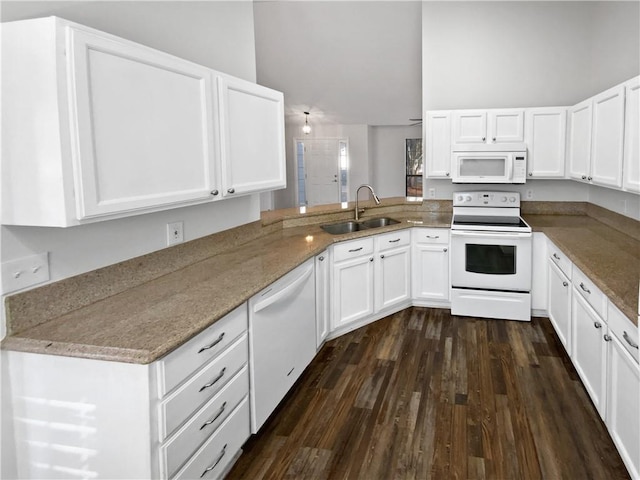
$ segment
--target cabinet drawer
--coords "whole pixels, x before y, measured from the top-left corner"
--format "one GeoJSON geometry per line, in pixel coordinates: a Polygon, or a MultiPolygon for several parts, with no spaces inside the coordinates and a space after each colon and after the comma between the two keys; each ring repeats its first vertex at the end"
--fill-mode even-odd
{"type": "Polygon", "coordinates": [[[379,252],[382,252],[387,250],[396,248],[400,246],[405,246],[410,244],[411,239],[411,235],[409,230],[401,230],[376,236],[377,247],[379,252]]]}
{"type": "Polygon", "coordinates": [[[160,448],[161,471],[165,473],[164,478],[173,475],[205,441],[208,437],[212,435],[241,401],[248,396],[249,388],[249,381],[248,368],[246,365],[231,381],[160,448]]]}
{"type": "Polygon", "coordinates": [[[560,269],[570,281],[572,277],[572,263],[566,255],[549,240],[548,247],[548,251],[549,257],[560,269]]]}
{"type": "Polygon", "coordinates": [[[363,238],[365,239],[351,241],[338,244],[333,246],[333,257],[335,262],[351,258],[358,257],[362,255],[367,255],[373,253],[374,243],[374,238],[363,238]]]}
{"type": "Polygon", "coordinates": [[[248,361],[248,344],[247,335],[245,334],[225,352],[214,360],[197,374],[163,401],[159,407],[159,432],[161,441],[172,432],[199,407],[214,396],[248,361]]]}
{"type": "Polygon", "coordinates": [[[250,434],[249,429],[249,409],[248,400],[245,398],[231,415],[225,421],[218,430],[196,453],[182,469],[172,478],[179,479],[194,479],[203,478],[207,479],[218,478],[224,473],[232,460],[250,434]]]}
{"type": "Polygon", "coordinates": [[[449,229],[441,228],[413,228],[411,234],[413,243],[436,244],[449,244],[449,229]]]}
{"type": "Polygon", "coordinates": [[[575,288],[587,301],[603,320],[607,321],[607,297],[589,280],[587,276],[578,269],[574,267],[573,270],[573,277],[572,282],[575,288]]]}
{"type": "Polygon", "coordinates": [[[625,348],[634,358],[638,363],[639,359],[639,351],[638,347],[639,343],[639,336],[638,327],[631,322],[616,306],[609,302],[608,305],[608,321],[609,329],[620,341],[625,348]]]}
{"type": "Polygon", "coordinates": [[[247,330],[247,307],[245,303],[166,356],[158,361],[158,377],[159,393],[160,399],[184,380],[193,372],[219,354],[240,335],[247,330]]]}

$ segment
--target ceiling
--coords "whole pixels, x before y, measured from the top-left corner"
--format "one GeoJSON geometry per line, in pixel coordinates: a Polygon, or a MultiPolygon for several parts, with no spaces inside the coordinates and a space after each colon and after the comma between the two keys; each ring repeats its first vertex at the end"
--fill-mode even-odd
{"type": "Polygon", "coordinates": [[[310,112],[309,121],[319,123],[383,125],[407,125],[413,123],[408,119],[421,117],[421,2],[363,1],[344,2],[330,1],[259,1],[254,3],[254,12],[257,76],[257,82],[283,92],[285,97],[287,121],[303,123],[305,110],[310,112]]]}

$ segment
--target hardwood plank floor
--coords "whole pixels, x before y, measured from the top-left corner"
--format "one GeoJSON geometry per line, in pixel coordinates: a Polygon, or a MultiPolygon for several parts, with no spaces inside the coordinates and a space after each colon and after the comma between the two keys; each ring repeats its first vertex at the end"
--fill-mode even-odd
{"type": "Polygon", "coordinates": [[[436,479],[459,478],[482,479],[622,479],[629,478],[626,469],[548,319],[535,318],[530,322],[490,320],[451,316],[448,310],[410,308],[326,343],[283,402],[259,432],[245,444],[244,452],[227,479],[436,479]]]}

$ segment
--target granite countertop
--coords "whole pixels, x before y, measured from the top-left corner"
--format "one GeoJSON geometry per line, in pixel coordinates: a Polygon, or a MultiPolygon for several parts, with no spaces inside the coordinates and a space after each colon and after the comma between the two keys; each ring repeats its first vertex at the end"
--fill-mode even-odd
{"type": "MultiPolygon", "coordinates": [[[[306,260],[321,252],[333,243],[416,226],[450,228],[451,212],[425,211],[401,207],[388,215],[402,221],[394,225],[342,235],[329,235],[316,224],[296,224],[295,214],[281,229],[266,229],[264,235],[156,278],[76,309],[40,324],[9,335],[2,343],[3,349],[142,364],[151,363],[191,338],[306,260]]],[[[590,217],[565,215],[525,215],[526,219],[536,231],[544,232],[629,317],[633,322],[637,321],[640,242],[590,217]]],[[[379,216],[388,214],[380,209],[366,216],[379,216]]],[[[324,223],[342,220],[330,215],[324,223]]]]}

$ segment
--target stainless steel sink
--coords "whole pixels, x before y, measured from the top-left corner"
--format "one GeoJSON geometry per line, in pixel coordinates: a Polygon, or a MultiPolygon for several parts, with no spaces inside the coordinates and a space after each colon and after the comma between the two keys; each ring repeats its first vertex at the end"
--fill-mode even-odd
{"type": "Polygon", "coordinates": [[[320,226],[322,229],[331,234],[342,234],[355,232],[369,228],[360,223],[353,221],[349,221],[340,223],[320,226]]]}
{"type": "Polygon", "coordinates": [[[374,218],[362,221],[361,223],[368,228],[377,228],[391,225],[396,224],[400,222],[394,219],[386,217],[381,217],[379,218],[374,218]]]}
{"type": "Polygon", "coordinates": [[[382,227],[399,223],[401,223],[394,219],[386,217],[379,218],[374,218],[359,222],[351,221],[327,225],[322,225],[321,228],[327,232],[334,235],[357,232],[363,230],[382,227]]]}

